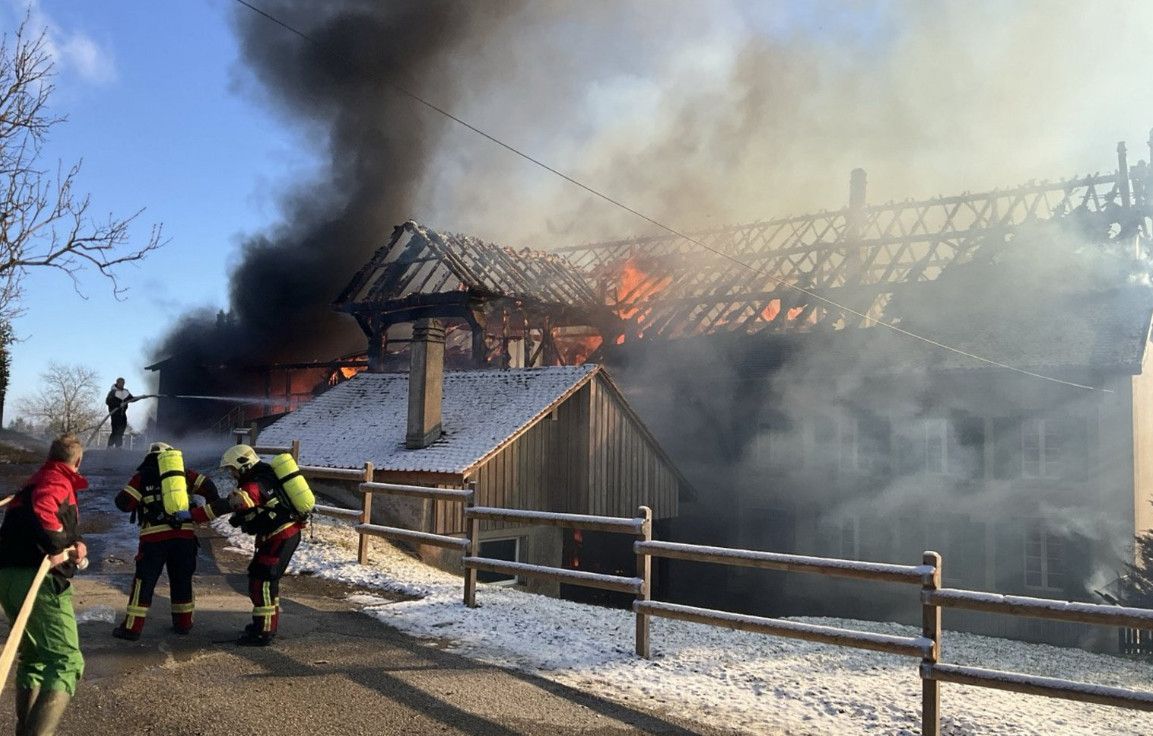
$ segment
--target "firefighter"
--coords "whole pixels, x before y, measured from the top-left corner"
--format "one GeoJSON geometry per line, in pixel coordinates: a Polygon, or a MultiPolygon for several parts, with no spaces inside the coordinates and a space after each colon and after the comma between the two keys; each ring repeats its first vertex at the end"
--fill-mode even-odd
{"type": "Polygon", "coordinates": [[[10,623],[15,620],[45,555],[53,566],[35,594],[35,602],[19,646],[16,679],[16,734],[39,736],[53,735],[71,699],[84,669],[69,579],[78,568],[86,565],[87,549],[78,531],[78,492],[88,487],[88,482],[79,472],[83,451],[82,441],[67,433],[53,440],[45,463],[9,503],[0,528],[0,602],[10,623]]]}
{"type": "Polygon", "coordinates": [[[199,544],[188,508],[188,495],[200,495],[207,504],[220,499],[213,480],[194,470],[184,470],[181,454],[165,442],[154,442],[129,482],[115,497],[116,508],[132,514],[131,519],[140,525],[136,568],[124,619],[112,632],[116,638],[135,641],[142,633],[160,574],[167,568],[170,587],[172,627],[175,634],[186,635],[193,627],[194,601],[192,581],[196,568],[199,544]],[[184,496],[174,503],[174,495],[178,496],[182,489],[184,496]]]}
{"type": "Polygon", "coordinates": [[[279,583],[300,541],[302,530],[306,524],[306,514],[297,511],[290,501],[283,482],[269,464],[260,460],[251,446],[241,444],[229,448],[222,456],[220,467],[227,469],[238,486],[228,497],[192,510],[192,519],[202,523],[231,511],[230,523],[245,533],[255,535],[254,555],[248,567],[250,598],[253,604],[252,619],[235,643],[241,646],[265,646],[271,643],[277,631],[279,619],[279,583]]]}
{"type": "Polygon", "coordinates": [[[129,403],[137,400],[125,387],[125,378],[119,377],[106,396],[105,402],[109,411],[111,430],[107,443],[107,448],[122,447],[124,434],[127,427],[127,407],[129,403]]]}

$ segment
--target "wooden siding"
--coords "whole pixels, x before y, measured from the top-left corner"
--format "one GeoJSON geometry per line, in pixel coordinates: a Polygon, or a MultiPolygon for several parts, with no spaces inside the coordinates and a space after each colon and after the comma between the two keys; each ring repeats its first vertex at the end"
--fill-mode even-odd
{"type": "Polygon", "coordinates": [[[578,512],[609,516],[633,516],[642,504],[653,509],[654,518],[669,518],[677,515],[679,483],[677,477],[623,406],[617,393],[598,380],[593,380],[587,388],[590,417],[588,450],[589,488],[586,506],[578,512]]]}
{"type": "MultiPolygon", "coordinates": [[[[473,477],[477,482],[477,505],[558,512],[580,512],[583,506],[579,497],[587,486],[588,470],[587,466],[588,422],[587,397],[589,388],[587,384],[555,409],[555,418],[546,416],[479,468],[473,477]]],[[[508,524],[486,521],[481,524],[482,531],[508,528],[508,524]]]]}
{"type": "MultiPolygon", "coordinates": [[[[617,393],[603,384],[598,375],[555,409],[555,418],[545,417],[475,471],[478,505],[558,512],[633,517],[641,504],[652,507],[655,519],[676,516],[680,480],[622,405],[617,393]]],[[[437,532],[454,534],[461,524],[458,510],[436,509],[437,532]]],[[[492,531],[509,527],[499,522],[483,522],[481,531],[492,531]]]]}

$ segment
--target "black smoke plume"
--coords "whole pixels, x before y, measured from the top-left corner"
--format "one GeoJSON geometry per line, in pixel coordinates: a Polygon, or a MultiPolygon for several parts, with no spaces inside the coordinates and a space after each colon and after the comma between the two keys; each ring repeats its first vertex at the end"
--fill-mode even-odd
{"type": "Polygon", "coordinates": [[[153,353],[157,359],[174,357],[185,365],[229,364],[256,365],[287,361],[327,360],[365,344],[351,319],[332,311],[330,304],[350,278],[384,242],[394,225],[414,215],[414,197],[447,121],[397,90],[397,86],[447,105],[456,91],[446,65],[464,42],[474,41],[516,7],[510,2],[464,4],[442,0],[381,3],[361,0],[319,3],[296,0],[274,0],[261,3],[261,9],[305,35],[308,39],[245,7],[237,10],[236,23],[245,62],[271,103],[327,152],[327,163],[318,179],[295,186],[284,198],[282,223],[243,243],[241,261],[231,276],[229,314],[220,320],[211,311],[186,314],[153,353]]]}

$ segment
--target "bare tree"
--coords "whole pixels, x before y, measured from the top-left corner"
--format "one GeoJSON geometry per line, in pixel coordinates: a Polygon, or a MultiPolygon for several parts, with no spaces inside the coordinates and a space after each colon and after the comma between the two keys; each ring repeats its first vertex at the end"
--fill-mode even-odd
{"type": "Polygon", "coordinates": [[[92,430],[105,417],[106,411],[101,407],[96,371],[90,368],[79,365],[50,363],[48,369],[41,375],[42,385],[36,394],[18,400],[18,410],[27,418],[47,437],[65,432],[79,433],[92,430]]]}
{"type": "Polygon", "coordinates": [[[153,224],[150,237],[142,247],[129,247],[129,227],[143,210],[121,219],[110,215],[105,219],[92,217],[90,195],[75,192],[75,181],[81,166],[80,161],[70,166],[58,162],[54,177],[40,160],[44,144],[51,130],[66,120],[49,112],[48,104],[53,91],[54,65],[44,32],[30,38],[27,19],[13,35],[0,37],[0,318],[18,314],[22,280],[29,268],[50,267],[66,273],[79,293],[78,273],[91,267],[110,280],[115,295],[123,292],[116,279],[117,266],[139,260],[162,245],[162,226],[153,224]]]}

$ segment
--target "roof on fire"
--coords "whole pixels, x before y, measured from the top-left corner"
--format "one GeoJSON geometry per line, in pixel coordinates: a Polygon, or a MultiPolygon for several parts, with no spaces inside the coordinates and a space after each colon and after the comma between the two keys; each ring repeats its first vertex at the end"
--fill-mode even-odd
{"type": "Polygon", "coordinates": [[[487,242],[472,236],[439,232],[410,220],[395,227],[391,237],[357,273],[335,301],[336,308],[351,311],[421,295],[478,293],[490,297],[502,297],[589,309],[603,309],[602,303],[582,276],[566,258],[525,248],[519,251],[487,242]]]}
{"type": "Polygon", "coordinates": [[[442,406],[443,436],[427,448],[411,450],[405,448],[408,396],[408,374],[362,373],[338,385],[268,427],[260,434],[261,445],[286,445],[299,438],[301,445],[301,459],[304,464],[343,468],[360,468],[367,461],[383,471],[463,474],[506,445],[601,372],[600,366],[589,364],[577,366],[450,372],[444,374],[442,406]]]}

